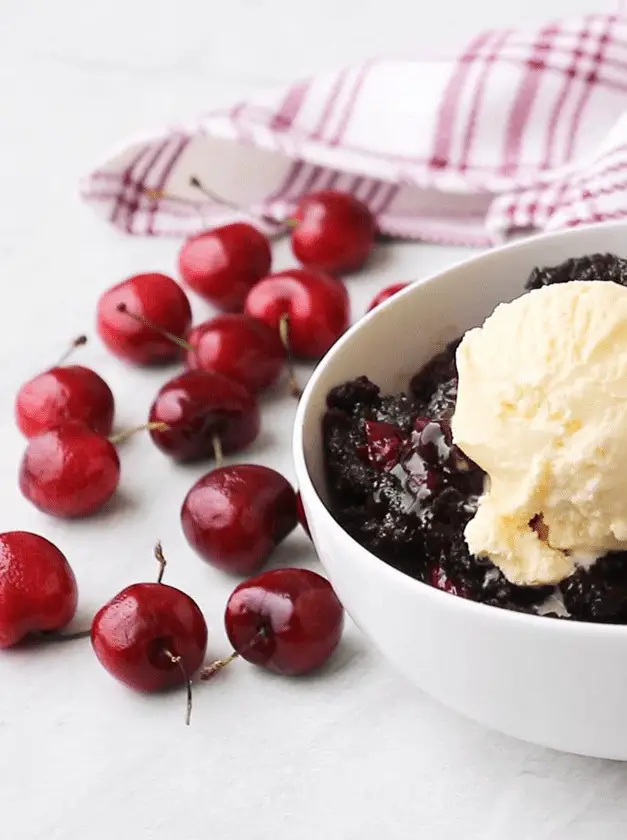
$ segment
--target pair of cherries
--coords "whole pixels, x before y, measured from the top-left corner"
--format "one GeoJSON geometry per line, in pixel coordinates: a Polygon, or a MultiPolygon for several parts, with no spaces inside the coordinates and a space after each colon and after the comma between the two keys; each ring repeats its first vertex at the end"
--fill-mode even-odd
{"type": "MultiPolygon", "coordinates": [[[[191,712],[191,680],[204,662],[208,637],[207,624],[196,602],[180,590],[162,582],[165,560],[159,544],[154,552],[161,566],[157,582],[136,583],[125,588],[99,610],[93,621],[90,634],[93,648],[101,664],[119,681],[138,691],[151,692],[186,684],[188,692],[187,723],[191,712]]],[[[283,569],[267,572],[240,584],[229,597],[224,617],[227,634],[235,651],[227,658],[211,663],[200,675],[206,680],[238,656],[282,675],[305,674],[323,665],[340,642],[343,625],[343,610],[328,581],[313,572],[300,569],[283,569]]],[[[74,619],[78,598],[76,579],[63,553],[47,539],[29,532],[14,531],[0,534],[0,649],[11,647],[28,638],[63,640],[85,635],[59,633],[74,619]]]]}

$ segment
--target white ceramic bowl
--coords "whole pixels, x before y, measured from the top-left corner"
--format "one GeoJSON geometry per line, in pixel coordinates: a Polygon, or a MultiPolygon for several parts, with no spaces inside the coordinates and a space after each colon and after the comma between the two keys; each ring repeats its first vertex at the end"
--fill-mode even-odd
{"type": "Polygon", "coordinates": [[[411,376],[450,340],[482,322],[498,303],[521,295],[524,283],[533,266],[556,264],[569,257],[608,251],[627,257],[627,223],[612,223],[531,238],[472,258],[403,291],[365,317],[338,342],[317,367],[300,402],[294,437],[295,465],[305,510],[318,554],[348,613],[379,650],[416,685],[453,709],[504,733],[560,750],[604,758],[627,759],[627,627],[552,620],[498,609],[456,597],[417,581],[392,568],[363,548],[338,525],[327,509],[321,435],[321,421],[329,388],[363,373],[389,393],[405,389],[411,376]]]}

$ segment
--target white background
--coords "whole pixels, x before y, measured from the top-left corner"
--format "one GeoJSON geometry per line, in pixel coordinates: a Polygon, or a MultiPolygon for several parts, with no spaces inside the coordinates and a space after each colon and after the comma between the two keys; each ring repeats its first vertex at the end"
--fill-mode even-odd
{"type": "MultiPolygon", "coordinates": [[[[183,727],[183,694],[142,698],[122,688],[101,669],[86,642],[3,654],[0,658],[0,836],[9,840],[202,840],[320,840],[406,840],[587,840],[625,837],[627,768],[620,764],[560,755],[491,734],[436,705],[395,675],[349,626],[343,646],[325,673],[298,681],[277,679],[241,662],[217,681],[197,688],[192,727],[183,727]]],[[[30,508],[16,490],[15,473],[23,442],[12,424],[12,398],[21,381],[54,361],[70,337],[93,328],[94,303],[101,290],[135,271],[174,271],[177,242],[127,239],[109,229],[76,200],[76,180],[113,145],[134,132],[191,115],[260,87],[371,55],[416,55],[426,50],[457,47],[479,27],[515,24],[592,9],[587,0],[444,0],[135,0],[0,0],[0,530],[23,528],[40,532],[59,544],[74,566],[82,592],[77,626],[85,626],[94,610],[126,584],[153,577],[151,546],[160,537],[171,560],[166,580],[190,592],[205,610],[210,630],[210,656],[226,653],[221,616],[232,582],[200,562],[183,541],[177,515],[185,491],[207,467],[175,468],[144,438],[124,446],[122,487],[117,504],[97,519],[69,524],[48,519],[30,508]]],[[[370,271],[349,281],[355,319],[374,291],[388,282],[414,279],[457,258],[462,251],[415,245],[382,247],[370,271]]],[[[95,338],[79,358],[106,376],[117,394],[119,426],[143,421],[156,388],[170,373],[132,371],[108,357],[95,338]]],[[[249,458],[280,468],[293,480],[289,436],[294,405],[277,393],[264,400],[264,432],[249,458]]],[[[308,541],[299,533],[289,538],[275,562],[316,564],[308,541]]],[[[288,249],[278,247],[276,267],[289,265],[288,249]]],[[[209,309],[196,305],[197,318],[206,317],[209,309]]]]}

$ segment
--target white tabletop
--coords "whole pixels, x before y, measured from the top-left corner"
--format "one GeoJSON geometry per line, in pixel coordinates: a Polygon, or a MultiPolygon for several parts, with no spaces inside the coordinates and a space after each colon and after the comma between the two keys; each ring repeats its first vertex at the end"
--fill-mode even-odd
{"type": "MultiPolygon", "coordinates": [[[[351,625],[328,671],[304,680],[281,680],[243,663],[196,691],[192,727],[183,726],[183,695],[140,697],[121,687],[102,670],[86,641],[0,655],[0,836],[9,840],[205,840],[366,840],[418,838],[426,840],[612,840],[625,837],[627,768],[622,765],[557,754],[490,733],[440,707],[394,674],[351,625]]],[[[419,0],[109,0],[0,0],[0,285],[0,353],[2,399],[0,417],[0,530],[23,528],[44,534],[64,549],[78,576],[82,600],[76,625],[86,625],[92,612],[124,585],[153,576],[151,545],[160,537],[171,560],[166,578],[198,599],[210,627],[210,655],[227,652],[221,616],[232,582],[197,559],[181,535],[178,514],[185,491],[208,466],[174,467],[143,437],[124,447],[121,502],[99,518],[69,524],[40,515],[19,496],[14,476],[23,441],[13,425],[12,398],[20,382],[52,362],[72,336],[91,329],[98,292],[132,272],[151,270],[174,271],[177,242],[123,238],[94,217],[76,198],[76,180],[114,143],[139,130],[190,115],[255,88],[370,55],[414,55],[422,49],[459,44],[478,27],[506,25],[600,7],[585,0],[446,0],[440,4],[419,0]]],[[[356,318],[374,291],[389,282],[416,278],[457,258],[463,251],[419,245],[384,246],[369,271],[348,281],[356,318]]],[[[143,421],[155,389],[170,373],[129,370],[108,356],[96,338],[79,357],[102,373],[115,389],[120,426],[143,421]]],[[[294,479],[289,446],[294,404],[275,395],[264,402],[264,432],[249,458],[278,468],[294,479]]],[[[300,532],[286,541],[275,562],[316,565],[312,547],[300,532]]],[[[285,244],[277,247],[277,267],[291,263],[285,244]]],[[[194,303],[197,319],[209,314],[208,308],[194,303]]]]}

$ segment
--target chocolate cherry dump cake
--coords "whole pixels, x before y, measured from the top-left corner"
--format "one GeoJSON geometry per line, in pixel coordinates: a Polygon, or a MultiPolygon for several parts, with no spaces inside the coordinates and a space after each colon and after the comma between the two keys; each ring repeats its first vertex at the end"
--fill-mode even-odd
{"type": "MultiPolygon", "coordinates": [[[[582,482],[587,481],[582,502],[576,487],[571,498],[560,498],[554,487],[544,488],[543,509],[527,515],[525,541],[511,543],[539,548],[539,573],[518,572],[515,562],[519,558],[498,559],[489,551],[473,554],[468,546],[482,516],[489,509],[498,488],[497,475],[491,468],[489,483],[485,472],[454,443],[452,427],[457,435],[463,388],[458,393],[459,377],[455,359],[462,337],[438,354],[411,379],[407,393],[386,395],[363,375],[329,391],[323,424],[325,455],[331,511],[339,523],[363,546],[389,564],[412,577],[450,593],[506,609],[559,618],[610,623],[627,623],[627,535],[610,510],[607,536],[599,537],[600,524],[591,516],[590,532],[595,538],[594,545],[612,546],[585,557],[580,542],[563,543],[565,531],[573,541],[581,536],[581,514],[607,483],[581,469],[582,482]],[[544,553],[560,557],[569,573],[560,578],[546,572],[544,553]]],[[[627,288],[627,261],[609,254],[567,260],[556,267],[534,269],[526,283],[523,305],[547,287],[578,281],[568,290],[575,327],[581,330],[584,356],[590,318],[584,304],[593,281],[609,281],[627,288]],[[581,288],[581,300],[572,293],[581,288]]],[[[548,483],[558,481],[569,470],[577,475],[578,463],[559,465],[560,452],[570,455],[576,445],[588,458],[586,431],[573,408],[581,402],[579,374],[583,362],[569,358],[580,353],[575,338],[568,338],[569,365],[573,368],[572,401],[562,414],[552,409],[548,415],[555,440],[555,470],[550,462],[548,483]]],[[[600,339],[589,350],[591,370],[597,371],[600,339]]],[[[526,392],[508,406],[514,416],[530,398],[526,392]]],[[[619,328],[609,329],[603,345],[623,339],[619,328]]],[[[603,463],[605,438],[594,448],[598,463],[603,463]]],[[[557,360],[556,396],[561,388],[562,369],[557,360]]],[[[490,417],[491,407],[481,406],[484,416],[490,417]]],[[[601,331],[605,318],[597,312],[601,331]]],[[[627,382],[622,404],[627,406],[627,382]]],[[[622,506],[622,496],[613,507],[622,506]]]]}

